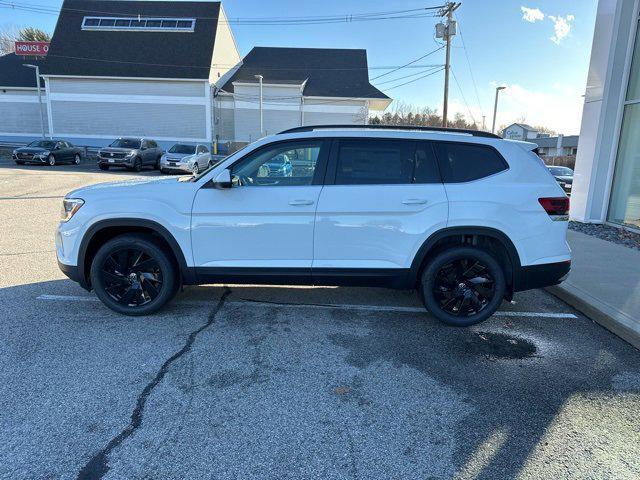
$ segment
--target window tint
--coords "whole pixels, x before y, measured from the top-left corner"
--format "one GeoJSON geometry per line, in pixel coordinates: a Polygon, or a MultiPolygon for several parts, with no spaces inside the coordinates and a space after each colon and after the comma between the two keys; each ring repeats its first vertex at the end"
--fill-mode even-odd
{"type": "Polygon", "coordinates": [[[415,159],[414,183],[424,184],[441,182],[440,175],[433,150],[430,143],[420,142],[416,148],[415,159]]]}
{"type": "Polygon", "coordinates": [[[263,148],[249,154],[233,166],[232,173],[235,182],[243,186],[299,186],[312,184],[323,140],[299,142],[284,142],[263,148]]]}
{"type": "Polygon", "coordinates": [[[414,165],[413,157],[414,153],[414,143],[400,140],[359,139],[357,140],[340,140],[339,145],[335,184],[340,185],[365,184],[412,184],[414,165]]]}
{"type": "Polygon", "coordinates": [[[486,177],[507,169],[508,166],[502,157],[491,147],[476,144],[448,143],[443,142],[434,144],[441,173],[445,183],[458,183],[471,181],[486,177]]]}

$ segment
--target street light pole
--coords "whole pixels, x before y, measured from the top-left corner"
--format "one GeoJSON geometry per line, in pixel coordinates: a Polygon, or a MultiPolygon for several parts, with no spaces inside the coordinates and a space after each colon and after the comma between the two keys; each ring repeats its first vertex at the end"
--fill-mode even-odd
{"type": "Polygon", "coordinates": [[[259,81],[259,94],[260,98],[259,101],[260,123],[260,136],[262,137],[264,136],[263,131],[264,133],[263,124],[263,76],[261,75],[255,75],[255,76],[259,81]]]}
{"type": "Polygon", "coordinates": [[[494,107],[493,117],[492,128],[492,133],[495,133],[496,117],[497,113],[498,99],[499,91],[504,89],[507,87],[501,86],[497,87],[496,88],[495,100],[494,107]]]}
{"type": "Polygon", "coordinates": [[[42,137],[44,140],[45,136],[45,131],[43,115],[43,106],[42,102],[40,82],[39,67],[38,65],[24,64],[22,65],[26,67],[35,69],[36,82],[38,97],[40,116],[40,122],[42,137]]]}

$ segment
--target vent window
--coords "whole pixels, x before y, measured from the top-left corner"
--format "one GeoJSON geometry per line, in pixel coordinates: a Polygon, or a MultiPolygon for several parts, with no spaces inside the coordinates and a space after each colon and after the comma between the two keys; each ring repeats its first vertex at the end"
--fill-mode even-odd
{"type": "Polygon", "coordinates": [[[109,31],[148,31],[185,32],[193,32],[195,28],[195,19],[189,18],[171,18],[111,17],[95,17],[84,17],[82,25],[82,30],[109,31]]]}

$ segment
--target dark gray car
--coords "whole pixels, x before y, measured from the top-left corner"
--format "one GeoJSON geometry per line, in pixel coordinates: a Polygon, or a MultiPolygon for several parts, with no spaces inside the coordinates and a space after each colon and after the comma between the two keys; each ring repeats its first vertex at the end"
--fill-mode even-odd
{"type": "Polygon", "coordinates": [[[47,164],[51,166],[63,163],[80,164],[83,154],[83,149],[75,146],[64,140],[37,140],[25,146],[14,150],[12,156],[16,164],[21,165],[27,163],[47,164]]]}
{"type": "Polygon", "coordinates": [[[155,169],[158,169],[160,165],[160,158],[164,152],[157,144],[154,140],[145,138],[123,137],[116,140],[110,145],[99,150],[98,155],[98,165],[101,170],[107,170],[111,167],[122,167],[140,172],[145,166],[150,166],[155,169]]]}

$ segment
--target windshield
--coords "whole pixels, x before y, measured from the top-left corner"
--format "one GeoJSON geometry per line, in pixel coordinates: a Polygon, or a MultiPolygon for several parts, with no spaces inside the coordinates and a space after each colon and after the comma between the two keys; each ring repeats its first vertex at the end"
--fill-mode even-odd
{"type": "Polygon", "coordinates": [[[57,143],[54,141],[39,140],[37,141],[32,142],[26,146],[31,147],[39,147],[49,149],[53,149],[57,143]]]}
{"type": "Polygon", "coordinates": [[[573,176],[574,171],[567,167],[549,167],[550,172],[554,175],[557,176],[573,176]]]}
{"type": "Polygon", "coordinates": [[[140,149],[140,140],[132,139],[117,139],[109,146],[119,148],[140,149]]]}
{"type": "Polygon", "coordinates": [[[190,145],[178,144],[174,144],[167,153],[185,154],[189,154],[190,155],[195,153],[195,146],[190,145]]]}

